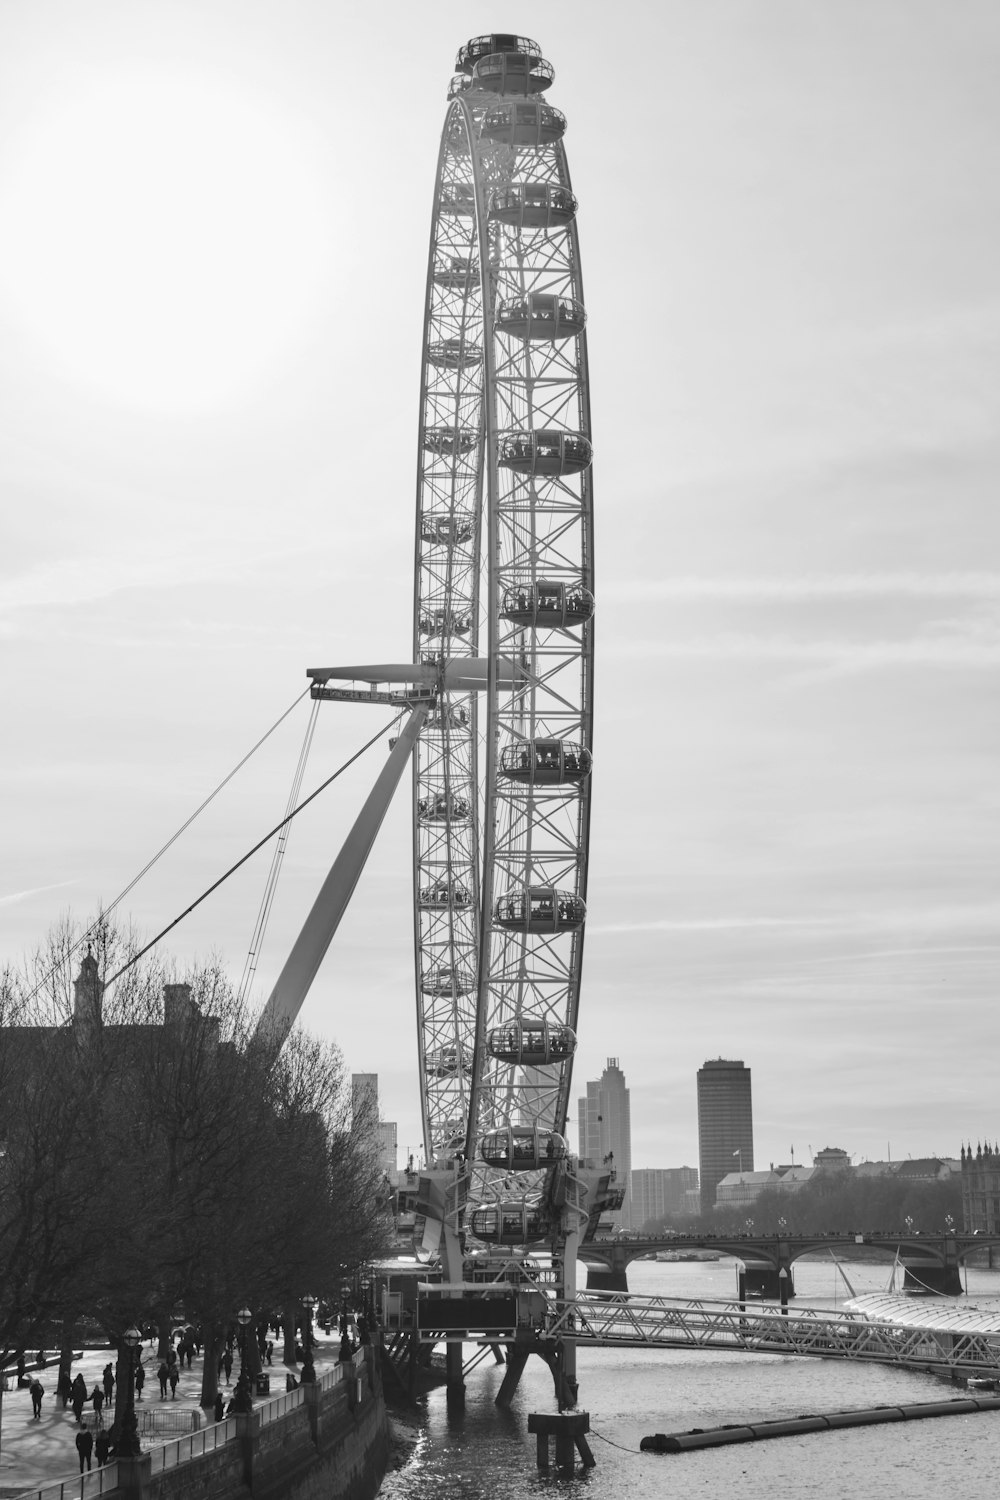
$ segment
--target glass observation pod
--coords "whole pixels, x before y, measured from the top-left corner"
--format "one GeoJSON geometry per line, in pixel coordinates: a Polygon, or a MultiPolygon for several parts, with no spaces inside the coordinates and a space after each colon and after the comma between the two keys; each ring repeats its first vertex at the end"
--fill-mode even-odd
{"type": "Polygon", "coordinates": [[[450,547],[470,542],[474,535],[474,521],[470,513],[459,513],[451,514],[423,513],[421,517],[421,539],[426,542],[450,547]]]}
{"type": "Polygon", "coordinates": [[[499,774],[510,781],[540,785],[558,785],[582,781],[592,771],[592,755],[575,742],[555,740],[534,739],[505,746],[500,753],[499,774]]]}
{"type": "Polygon", "coordinates": [[[472,893],[461,883],[442,878],[427,887],[421,889],[419,895],[419,903],[422,908],[433,910],[449,909],[453,907],[466,907],[472,904],[472,893]]]}
{"type": "Polygon", "coordinates": [[[447,98],[451,100],[469,89],[472,82],[471,76],[464,73],[456,73],[450,81],[447,93],[447,98]]]}
{"type": "Polygon", "coordinates": [[[425,721],[425,729],[440,730],[447,728],[460,730],[468,728],[470,720],[468,711],[464,706],[449,705],[445,707],[439,707],[429,712],[425,721]]]}
{"type": "Polygon", "coordinates": [[[472,84],[487,92],[504,95],[533,95],[548,90],[554,79],[554,70],[551,64],[538,56],[514,50],[502,50],[478,57],[473,65],[472,84]]]}
{"type": "Polygon", "coordinates": [[[577,213],[578,201],[569,189],[553,183],[520,183],[496,189],[489,196],[488,213],[490,220],[523,229],[558,230],[572,223],[577,213]]]}
{"type": "Polygon", "coordinates": [[[559,581],[540,580],[535,583],[506,589],[502,595],[501,612],[503,617],[514,622],[558,628],[579,625],[591,619],[594,613],[595,603],[593,593],[576,584],[559,581]]]}
{"type": "Polygon", "coordinates": [[[580,433],[549,429],[530,431],[510,431],[500,434],[498,440],[498,463],[519,473],[545,477],[554,477],[581,472],[592,464],[593,452],[590,441],[580,433]]]}
{"type": "Polygon", "coordinates": [[[421,616],[419,623],[420,634],[426,637],[453,636],[463,636],[469,633],[472,625],[472,616],[470,612],[439,608],[421,616]]]}
{"type": "Polygon", "coordinates": [[[467,454],[476,450],[479,440],[479,430],[475,428],[461,427],[426,427],[423,432],[422,445],[425,450],[446,457],[467,454]]]}
{"type": "Polygon", "coordinates": [[[417,805],[418,815],[422,823],[447,823],[455,825],[467,823],[470,817],[471,807],[469,800],[454,793],[448,793],[426,798],[421,798],[417,805]]]}
{"type": "Polygon", "coordinates": [[[479,1144],[479,1156],[486,1164],[498,1168],[515,1171],[530,1171],[540,1169],[566,1158],[568,1151],[566,1140],[552,1131],[541,1129],[537,1125],[516,1125],[492,1131],[483,1137],[479,1144]]]}
{"type": "Polygon", "coordinates": [[[466,286],[474,287],[478,285],[478,262],[466,257],[451,257],[448,264],[436,266],[433,273],[433,279],[436,284],[455,290],[465,290],[466,286]]]}
{"type": "Polygon", "coordinates": [[[440,213],[445,216],[472,216],[475,211],[475,187],[468,183],[456,183],[443,186],[440,199],[440,213]]]}
{"type": "Polygon", "coordinates": [[[544,1066],[554,1063],[561,1063],[575,1054],[577,1037],[571,1028],[548,1018],[526,1016],[494,1029],[488,1034],[487,1047],[489,1054],[498,1060],[524,1066],[544,1066]]]}
{"type": "Polygon", "coordinates": [[[424,994],[440,997],[449,995],[456,996],[466,996],[474,991],[476,983],[475,976],[471,971],[450,965],[439,965],[424,972],[421,977],[421,989],[424,994]]]}
{"type": "Polygon", "coordinates": [[[499,305],[496,316],[496,326],[498,331],[508,336],[535,341],[558,342],[577,335],[582,332],[586,324],[586,311],[581,303],[573,299],[549,293],[534,293],[521,300],[499,305]]]}
{"type": "Polygon", "coordinates": [[[508,52],[516,53],[533,58],[541,58],[541,48],[537,42],[527,37],[515,34],[501,33],[494,33],[474,37],[461,47],[456,57],[455,66],[456,72],[471,75],[475,65],[479,60],[494,54],[508,52]]]}
{"type": "Polygon", "coordinates": [[[465,343],[463,339],[451,338],[429,344],[427,350],[427,359],[434,367],[454,370],[475,367],[482,363],[483,353],[479,346],[465,343]]]}
{"type": "Polygon", "coordinates": [[[495,925],[508,930],[539,934],[545,934],[574,931],[582,927],[586,916],[585,902],[573,892],[560,891],[552,887],[532,887],[524,890],[502,896],[495,902],[493,918],[495,925]]]}
{"type": "Polygon", "coordinates": [[[434,1048],[426,1054],[425,1069],[429,1076],[440,1078],[457,1076],[460,1072],[467,1073],[471,1071],[472,1063],[472,1052],[465,1048],[460,1050],[454,1046],[434,1048]]]}
{"type": "Polygon", "coordinates": [[[565,133],[567,122],[561,111],[550,105],[533,100],[529,101],[510,101],[491,106],[484,114],[480,136],[497,144],[504,144],[514,147],[540,147],[556,144],[565,133]]]}
{"type": "Polygon", "coordinates": [[[523,1245],[543,1240],[546,1236],[549,1227],[537,1203],[520,1200],[508,1201],[492,1205],[472,1209],[467,1222],[472,1236],[488,1243],[511,1245],[523,1245]]]}

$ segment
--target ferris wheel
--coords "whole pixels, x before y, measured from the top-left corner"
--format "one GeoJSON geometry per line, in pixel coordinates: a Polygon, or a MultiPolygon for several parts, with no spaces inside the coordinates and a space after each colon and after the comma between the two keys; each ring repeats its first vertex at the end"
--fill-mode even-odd
{"type": "Polygon", "coordinates": [[[496,33],[471,39],[459,52],[437,160],[426,289],[417,473],[413,659],[437,688],[414,753],[414,891],[418,1043],[425,1155],[430,1166],[458,1163],[462,1186],[452,1209],[465,1235],[487,1243],[528,1245],[545,1237],[544,1184],[554,1164],[566,1156],[565,1132],[580,989],[586,905],[593,707],[593,533],[589,387],[577,215],[563,144],[566,117],[543,98],[554,77],[534,40],[496,33]]]}

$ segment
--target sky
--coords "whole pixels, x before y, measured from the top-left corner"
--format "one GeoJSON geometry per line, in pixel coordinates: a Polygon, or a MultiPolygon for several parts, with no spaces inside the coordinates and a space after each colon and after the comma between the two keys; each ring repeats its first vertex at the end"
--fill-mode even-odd
{"type": "MultiPolygon", "coordinates": [[[[8,0],[0,10],[0,681],[2,688],[0,962],[18,963],[65,913],[84,923],[112,900],[305,689],[307,666],[408,656],[422,307],[435,161],[455,51],[469,36],[501,27],[534,36],[553,65],[579,213],[592,384],[597,561],[595,777],[586,952],[574,1094],[616,1056],[631,1089],[633,1167],[697,1165],[695,1074],[706,1057],[742,1058],[752,1069],[756,1166],[840,1145],[857,1159],[958,1153],[961,1142],[999,1135],[1000,805],[997,777],[1000,645],[998,143],[1000,12],[992,0],[733,0],[517,4],[501,15],[478,3],[333,7],[324,1],[8,0]]],[[[420,1149],[407,797],[401,791],[300,1018],[306,1029],[338,1041],[350,1069],[379,1073],[383,1117],[398,1121],[400,1152],[420,1149]]],[[[174,918],[282,817],[309,710],[306,699],[122,904],[119,914],[148,938],[174,918]]],[[[256,977],[263,1002],[382,759],[373,750],[296,821],[256,977]]],[[[266,849],[173,933],[164,947],[181,967],[217,954],[239,980],[268,871],[266,849]]],[[[304,786],[317,786],[385,722],[374,707],[329,705],[322,710],[304,786]]]]}

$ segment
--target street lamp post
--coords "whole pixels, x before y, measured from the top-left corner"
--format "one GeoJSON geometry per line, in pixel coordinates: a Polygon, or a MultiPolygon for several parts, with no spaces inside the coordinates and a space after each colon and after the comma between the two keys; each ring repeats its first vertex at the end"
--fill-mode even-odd
{"type": "Polygon", "coordinates": [[[305,1313],[304,1340],[304,1360],[301,1375],[302,1381],[313,1382],[316,1378],[312,1352],[313,1339],[312,1330],[312,1314],[318,1303],[318,1299],[312,1295],[304,1295],[301,1300],[305,1313]]]}
{"type": "Polygon", "coordinates": [[[119,1458],[137,1458],[141,1451],[139,1442],[137,1418],[134,1405],[135,1381],[134,1360],[136,1351],[142,1343],[142,1334],[137,1325],[133,1324],[124,1332],[123,1341],[127,1350],[127,1397],[125,1411],[122,1418],[122,1427],[116,1446],[116,1453],[119,1458]]]}
{"type": "Polygon", "coordinates": [[[245,1376],[249,1382],[250,1377],[247,1350],[248,1331],[253,1315],[248,1306],[244,1305],[237,1313],[236,1317],[240,1330],[240,1342],[241,1376],[245,1376]]]}
{"type": "Polygon", "coordinates": [[[340,1290],[341,1296],[341,1307],[340,1330],[342,1337],[347,1335],[349,1325],[348,1321],[349,1307],[350,1285],[348,1281],[344,1280],[341,1284],[340,1290]]]}
{"type": "Polygon", "coordinates": [[[950,1213],[945,1216],[946,1233],[950,1236],[954,1234],[954,1218],[950,1213]]]}

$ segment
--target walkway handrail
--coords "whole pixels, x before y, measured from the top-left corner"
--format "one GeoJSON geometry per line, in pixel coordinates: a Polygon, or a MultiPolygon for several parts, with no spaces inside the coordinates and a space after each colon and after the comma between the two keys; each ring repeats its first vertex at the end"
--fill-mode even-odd
{"type": "Polygon", "coordinates": [[[558,1304],[544,1331],[552,1340],[561,1336],[604,1346],[648,1345],[738,1349],[745,1351],[865,1359],[907,1366],[934,1364],[979,1374],[1000,1374],[1000,1333],[908,1326],[895,1322],[876,1320],[864,1314],[808,1308],[787,1312],[759,1302],[708,1301],[688,1302],[621,1295],[599,1296],[580,1295],[574,1302],[558,1304]]]}
{"type": "Polygon", "coordinates": [[[229,1417],[220,1422],[196,1430],[188,1435],[160,1445],[150,1446],[147,1450],[151,1459],[151,1473],[158,1473],[215,1450],[236,1438],[238,1430],[237,1418],[229,1417]]]}
{"type": "Polygon", "coordinates": [[[118,1476],[117,1463],[113,1460],[103,1467],[60,1481],[53,1481],[36,1489],[24,1491],[17,1500],[95,1500],[98,1496],[111,1493],[118,1488],[118,1476]]]}

